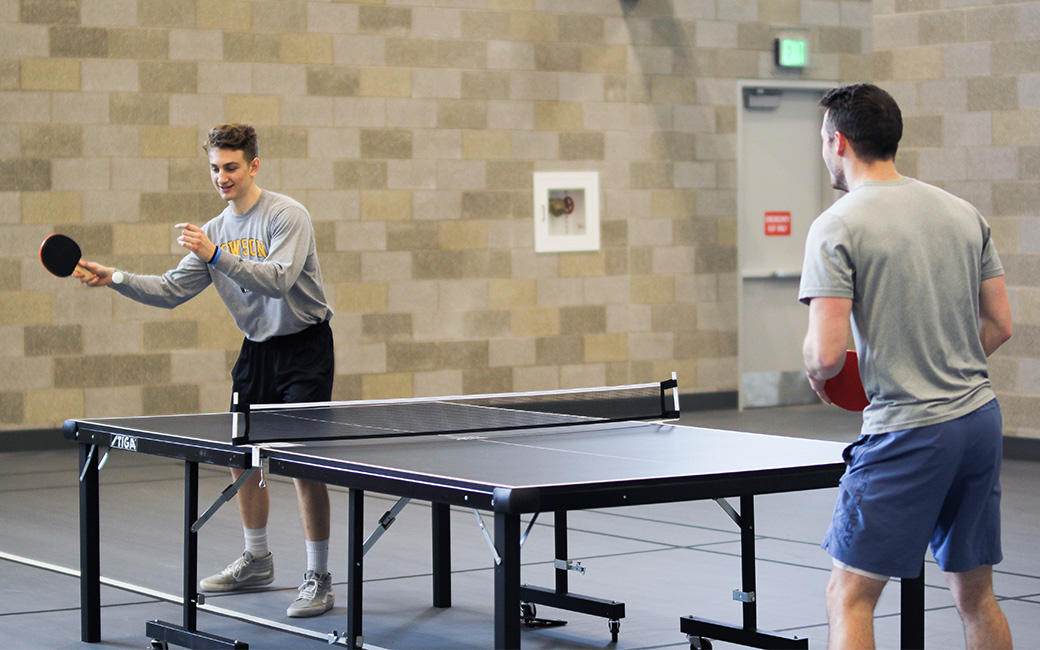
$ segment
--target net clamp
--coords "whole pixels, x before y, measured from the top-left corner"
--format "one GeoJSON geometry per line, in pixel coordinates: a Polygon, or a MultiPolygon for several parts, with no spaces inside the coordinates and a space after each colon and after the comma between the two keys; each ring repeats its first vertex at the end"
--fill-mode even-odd
{"type": "Polygon", "coordinates": [[[756,601],[756,594],[754,591],[746,592],[735,588],[732,592],[732,597],[734,601],[746,603],[752,603],[756,601]]]}
{"type": "Polygon", "coordinates": [[[554,562],[554,569],[567,571],[565,570],[575,571],[584,576],[586,569],[580,562],[571,560],[555,559],[554,562]]]}

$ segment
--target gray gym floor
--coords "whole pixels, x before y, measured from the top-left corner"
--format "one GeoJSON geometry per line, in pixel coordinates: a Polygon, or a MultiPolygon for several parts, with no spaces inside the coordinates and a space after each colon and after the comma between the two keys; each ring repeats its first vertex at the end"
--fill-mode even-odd
{"type": "MultiPolygon", "coordinates": [[[[54,450],[0,453],[0,648],[145,648],[145,620],[180,622],[181,560],[182,463],[150,456],[114,452],[101,474],[102,643],[89,645],[79,641],[77,450],[72,443],[54,450]]],[[[527,648],[686,648],[690,644],[679,630],[679,617],[687,614],[739,624],[742,607],[730,595],[740,584],[738,531],[717,503],[707,502],[574,512],[569,516],[571,556],[588,570],[570,577],[571,591],[627,603],[617,644],[612,644],[605,620],[539,606],[538,616],[568,620],[566,626],[523,630],[522,645],[527,648]]],[[[453,510],[453,607],[431,608],[429,506],[413,502],[366,557],[364,634],[367,648],[485,648],[493,645],[493,583],[491,554],[471,512],[453,510]]],[[[199,616],[198,629],[248,643],[250,648],[321,648],[345,623],[346,526],[347,491],[334,488],[331,562],[338,606],[320,618],[302,620],[285,618],[284,609],[295,597],[305,560],[294,492],[289,481],[269,476],[272,501],[270,536],[277,567],[275,584],[250,593],[209,597],[199,616]]],[[[826,647],[824,592],[831,560],[818,546],[829,520],[835,489],[757,498],[759,627],[808,638],[812,648],[826,647]]],[[[1040,520],[1036,511],[1040,466],[1033,461],[1005,460],[1003,477],[1004,562],[996,568],[996,590],[1019,648],[1040,647],[1040,520]]],[[[846,441],[855,439],[859,416],[820,405],[756,410],[685,413],[682,424],[846,441]]],[[[937,567],[930,560],[926,567],[926,647],[964,647],[957,615],[937,567]]],[[[226,505],[200,532],[200,576],[219,570],[242,551],[241,529],[234,503],[226,505]]],[[[552,586],[552,517],[539,518],[524,548],[523,582],[552,586]]],[[[875,623],[879,648],[898,647],[898,583],[884,593],[875,623]]],[[[229,482],[226,470],[200,467],[201,507],[208,505],[229,482]]],[[[369,494],[365,509],[371,528],[393,501],[369,494]]],[[[735,647],[716,641],[715,648],[735,647]]]]}

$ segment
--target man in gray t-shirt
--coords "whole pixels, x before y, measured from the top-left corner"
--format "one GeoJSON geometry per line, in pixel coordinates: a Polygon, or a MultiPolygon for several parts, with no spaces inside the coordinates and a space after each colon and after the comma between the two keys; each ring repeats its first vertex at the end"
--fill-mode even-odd
{"type": "Polygon", "coordinates": [[[867,394],[875,398],[864,412],[862,433],[868,434],[907,429],[950,420],[970,412],[994,398],[988,377],[986,357],[978,334],[979,292],[964,289],[1004,275],[987,223],[972,205],[935,187],[907,177],[890,180],[866,180],[837,201],[814,221],[808,234],[799,297],[808,305],[813,298],[840,298],[851,300],[854,339],[860,354],[860,369],[867,394]]]}
{"type": "Polygon", "coordinates": [[[889,577],[917,577],[928,545],[944,572],[963,623],[968,647],[1011,647],[1010,631],[992,591],[992,565],[1000,561],[1000,411],[989,382],[986,358],[1011,336],[1011,314],[1002,268],[987,223],[971,205],[939,189],[898,174],[894,161],[903,126],[899,108],[888,93],[868,83],[833,89],[823,99],[822,154],[834,188],[849,192],[814,221],[807,238],[799,298],[809,305],[809,326],[802,350],[809,382],[825,402],[824,383],[840,371],[851,332],[859,355],[859,371],[870,403],[864,412],[862,436],[845,451],[847,466],[824,545],[835,561],[826,595],[831,648],[873,647],[873,610],[889,577]]]}

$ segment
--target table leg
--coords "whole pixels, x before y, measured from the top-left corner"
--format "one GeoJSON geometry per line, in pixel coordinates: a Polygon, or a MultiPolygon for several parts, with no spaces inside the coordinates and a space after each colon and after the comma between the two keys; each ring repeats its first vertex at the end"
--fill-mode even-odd
{"type": "Polygon", "coordinates": [[[901,579],[900,583],[901,605],[900,630],[900,646],[905,650],[911,649],[924,648],[925,637],[924,622],[925,594],[924,569],[923,563],[919,577],[911,579],[901,579]]]}
{"type": "Polygon", "coordinates": [[[364,504],[364,490],[352,488],[349,491],[348,524],[347,613],[346,636],[348,648],[361,648],[363,644],[362,618],[363,608],[364,504]]]}
{"type": "Polygon", "coordinates": [[[198,516],[199,490],[199,468],[197,462],[186,461],[185,466],[183,566],[183,582],[182,586],[183,600],[183,628],[189,631],[197,631],[197,605],[198,593],[197,588],[198,534],[192,531],[192,527],[198,516]]]}
{"type": "Polygon", "coordinates": [[[757,631],[756,574],[755,524],[754,495],[740,495],[740,501],[741,568],[743,600],[742,605],[744,630],[752,633],[757,631]]]}
{"type": "Polygon", "coordinates": [[[520,544],[520,516],[495,512],[495,545],[502,560],[495,566],[495,647],[499,649],[511,649],[520,647],[520,544]]]}
{"type": "MultiPolygon", "coordinates": [[[[567,512],[563,510],[559,510],[554,513],[554,534],[555,558],[565,562],[569,559],[568,542],[568,533],[567,512]]],[[[555,568],[555,590],[557,594],[567,594],[569,591],[568,569],[564,568],[555,568]]]]}
{"type": "Polygon", "coordinates": [[[440,608],[451,607],[451,543],[450,508],[448,504],[442,503],[432,503],[432,531],[433,606],[440,608]]]}
{"type": "Polygon", "coordinates": [[[91,445],[79,444],[79,461],[81,478],[79,488],[80,530],[80,561],[81,641],[90,643],[101,641],[100,567],[99,481],[98,460],[96,455],[90,453],[91,445]]]}

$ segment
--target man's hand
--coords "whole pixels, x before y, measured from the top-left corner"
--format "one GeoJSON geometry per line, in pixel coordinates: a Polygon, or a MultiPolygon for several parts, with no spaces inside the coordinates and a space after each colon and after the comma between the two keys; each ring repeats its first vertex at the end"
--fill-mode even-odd
{"type": "Polygon", "coordinates": [[[827,379],[819,379],[815,378],[810,370],[806,368],[806,373],[810,386],[825,404],[834,404],[824,390],[827,379]]]}
{"type": "Polygon", "coordinates": [[[200,228],[190,223],[179,223],[173,227],[181,229],[181,234],[177,240],[179,244],[193,253],[203,262],[208,264],[213,258],[216,252],[216,246],[200,228]]]}
{"type": "Polygon", "coordinates": [[[80,260],[79,266],[90,273],[81,275],[77,272],[74,276],[78,278],[82,284],[92,287],[102,287],[112,284],[111,278],[115,269],[103,266],[97,263],[80,260]]]}

